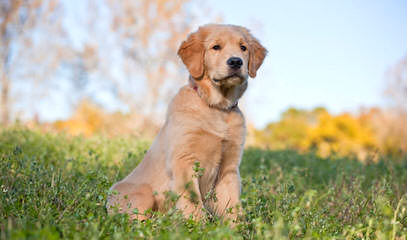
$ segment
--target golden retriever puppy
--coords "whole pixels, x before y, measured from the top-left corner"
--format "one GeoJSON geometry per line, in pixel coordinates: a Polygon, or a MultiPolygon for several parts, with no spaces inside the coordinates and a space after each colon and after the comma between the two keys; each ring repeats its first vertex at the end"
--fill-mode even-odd
{"type": "Polygon", "coordinates": [[[167,210],[166,195],[171,192],[180,196],[174,205],[187,216],[192,215],[196,220],[201,217],[204,209],[219,216],[235,219],[239,213],[240,187],[239,165],[241,160],[246,131],[244,118],[237,104],[248,85],[248,77],[254,78],[268,51],[249,32],[246,28],[233,25],[210,24],[201,27],[184,41],[178,50],[178,54],[190,73],[189,84],[181,88],[169,105],[164,125],[141,163],[125,178],[111,187],[115,193],[109,197],[107,207],[111,213],[115,206],[122,212],[128,213],[132,219],[145,219],[144,211],[148,209],[163,211],[167,210]],[[207,197],[211,192],[215,196],[207,197]]]}

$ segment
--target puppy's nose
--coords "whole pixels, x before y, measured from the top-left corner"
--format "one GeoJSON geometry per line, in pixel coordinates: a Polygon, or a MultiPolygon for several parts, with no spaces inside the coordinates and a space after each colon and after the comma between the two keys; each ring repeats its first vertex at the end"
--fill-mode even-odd
{"type": "Polygon", "coordinates": [[[236,57],[232,57],[227,60],[227,64],[228,64],[230,68],[234,69],[238,69],[242,66],[243,62],[241,58],[236,57]]]}

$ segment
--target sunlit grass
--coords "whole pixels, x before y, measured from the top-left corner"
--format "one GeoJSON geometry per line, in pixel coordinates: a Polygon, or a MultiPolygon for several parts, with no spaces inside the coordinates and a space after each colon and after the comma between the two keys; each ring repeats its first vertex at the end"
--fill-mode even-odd
{"type": "Polygon", "coordinates": [[[133,138],[117,138],[109,139],[101,137],[86,138],[49,134],[21,129],[8,129],[0,134],[0,239],[20,239],[24,238],[45,239],[123,239],[146,238],[175,239],[226,239],[230,238],[259,239],[271,238],[280,239],[306,238],[365,239],[407,239],[407,159],[392,159],[384,158],[377,163],[364,164],[349,158],[321,158],[311,154],[302,155],[291,151],[266,151],[255,149],[246,149],[241,165],[243,218],[239,220],[237,228],[232,228],[220,219],[204,219],[201,223],[182,218],[180,214],[173,210],[166,214],[156,213],[153,218],[144,222],[129,222],[125,215],[108,216],[105,205],[109,187],[127,174],[141,161],[150,143],[133,138]]]}

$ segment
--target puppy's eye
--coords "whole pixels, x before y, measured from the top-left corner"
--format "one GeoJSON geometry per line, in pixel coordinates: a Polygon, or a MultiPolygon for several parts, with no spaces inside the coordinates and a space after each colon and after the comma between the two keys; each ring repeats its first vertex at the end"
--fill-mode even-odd
{"type": "Polygon", "coordinates": [[[221,49],[220,45],[215,45],[211,48],[215,50],[220,50],[221,49]]]}
{"type": "Polygon", "coordinates": [[[240,47],[242,51],[246,51],[247,50],[246,46],[242,45],[240,47]]]}

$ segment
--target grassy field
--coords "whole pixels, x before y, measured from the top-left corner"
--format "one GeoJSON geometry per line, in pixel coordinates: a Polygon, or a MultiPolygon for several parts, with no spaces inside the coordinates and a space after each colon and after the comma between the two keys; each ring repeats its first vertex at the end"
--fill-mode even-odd
{"type": "Polygon", "coordinates": [[[255,149],[246,149],[241,165],[243,216],[236,228],[231,228],[220,219],[206,219],[200,222],[182,218],[180,214],[173,209],[167,214],[156,213],[153,218],[144,222],[129,222],[126,215],[107,216],[105,205],[109,187],[117,180],[122,178],[141,161],[150,143],[131,138],[119,138],[109,139],[101,137],[86,138],[47,134],[17,128],[1,131],[0,139],[0,239],[123,239],[146,238],[169,239],[263,239],[267,238],[282,239],[306,238],[311,239],[407,239],[407,159],[383,159],[377,163],[369,163],[363,164],[350,158],[336,158],[324,159],[311,154],[301,154],[291,151],[266,151],[255,149]]]}

